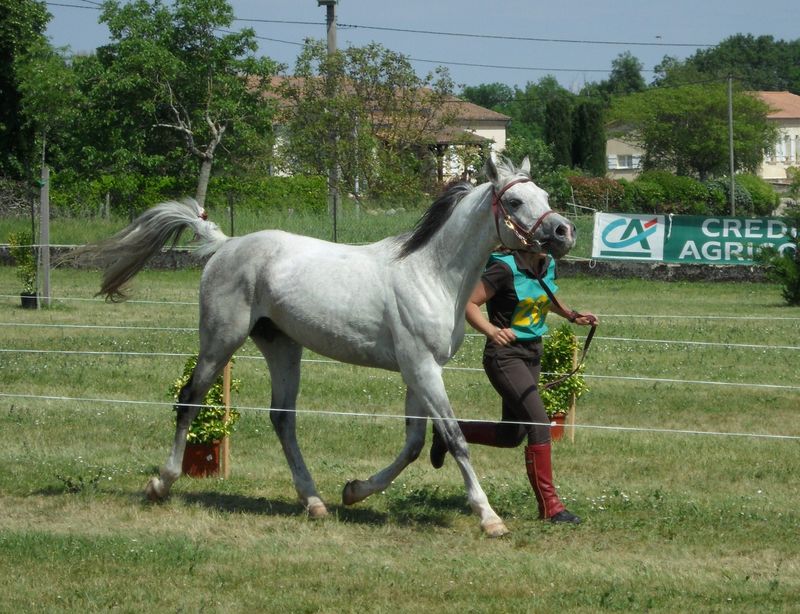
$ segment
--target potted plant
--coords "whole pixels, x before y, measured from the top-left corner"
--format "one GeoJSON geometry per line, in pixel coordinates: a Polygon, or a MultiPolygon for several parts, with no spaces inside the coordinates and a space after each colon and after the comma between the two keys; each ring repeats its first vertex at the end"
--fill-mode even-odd
{"type": "Polygon", "coordinates": [[[37,290],[37,268],[32,236],[30,232],[24,232],[11,233],[8,238],[9,252],[16,263],[16,272],[18,279],[22,282],[21,303],[23,308],[35,309],[38,303],[37,290]]]}
{"type": "Polygon", "coordinates": [[[566,417],[574,401],[578,399],[588,388],[581,373],[583,366],[572,376],[550,388],[544,388],[549,383],[572,371],[575,353],[578,347],[578,342],[570,326],[565,323],[553,331],[545,340],[541,364],[542,368],[540,394],[549,418],[554,424],[551,428],[551,438],[555,440],[560,439],[563,435],[563,425],[566,417]]]}
{"type": "MultiPolygon", "coordinates": [[[[224,438],[230,435],[240,417],[240,412],[231,407],[226,421],[223,394],[223,377],[220,376],[206,395],[201,409],[191,424],[187,436],[187,443],[183,459],[182,467],[184,474],[196,477],[202,477],[219,474],[220,466],[220,444],[224,438]]],[[[182,376],[173,382],[168,394],[177,402],[180,391],[190,378],[197,362],[197,356],[192,356],[186,361],[182,376]]],[[[238,392],[242,383],[239,379],[231,379],[231,392],[238,392]]]]}

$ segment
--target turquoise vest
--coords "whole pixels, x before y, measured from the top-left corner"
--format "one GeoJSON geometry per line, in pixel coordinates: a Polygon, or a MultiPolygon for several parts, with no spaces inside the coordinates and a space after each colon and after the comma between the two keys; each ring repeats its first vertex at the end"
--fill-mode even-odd
{"type": "MultiPolygon", "coordinates": [[[[489,263],[496,261],[504,262],[512,271],[515,290],[519,300],[511,316],[511,327],[519,340],[529,340],[543,336],[548,330],[545,320],[550,307],[550,302],[544,290],[536,279],[519,270],[513,254],[494,253],[490,256],[489,263]]],[[[559,288],[555,282],[555,260],[551,257],[543,280],[555,295],[559,288]]]]}

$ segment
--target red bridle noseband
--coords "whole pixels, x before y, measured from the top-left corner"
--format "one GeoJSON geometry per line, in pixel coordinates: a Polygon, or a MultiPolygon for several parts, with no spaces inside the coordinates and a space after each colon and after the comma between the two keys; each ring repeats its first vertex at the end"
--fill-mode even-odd
{"type": "Polygon", "coordinates": [[[549,210],[542,214],[531,228],[527,230],[507,211],[502,201],[502,197],[508,189],[518,184],[533,181],[528,178],[519,178],[505,185],[501,191],[495,191],[492,203],[492,209],[495,221],[498,237],[502,243],[499,227],[501,215],[505,226],[511,230],[520,241],[524,247],[530,247],[532,244],[533,236],[546,217],[555,211],[549,210]]]}

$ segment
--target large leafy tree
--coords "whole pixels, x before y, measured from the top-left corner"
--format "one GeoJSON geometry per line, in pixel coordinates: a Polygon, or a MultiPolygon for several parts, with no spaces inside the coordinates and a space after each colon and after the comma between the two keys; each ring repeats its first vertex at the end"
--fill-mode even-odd
{"type": "Polygon", "coordinates": [[[323,174],[335,164],[340,168],[342,187],[355,193],[367,192],[372,196],[391,195],[405,197],[415,196],[422,187],[420,181],[435,164],[435,136],[453,123],[452,83],[446,71],[437,71],[422,78],[417,75],[405,57],[374,43],[364,47],[351,47],[330,55],[322,42],[308,40],[298,58],[294,78],[284,79],[278,90],[284,103],[282,123],[287,136],[282,141],[282,157],[287,170],[323,174]],[[426,158],[431,167],[425,170],[426,158]]]}
{"type": "Polygon", "coordinates": [[[25,52],[17,57],[14,66],[22,96],[20,103],[21,118],[25,127],[35,130],[44,162],[48,157],[48,150],[54,153],[57,158],[63,144],[67,139],[70,124],[74,121],[77,105],[77,95],[74,72],[69,65],[65,49],[54,49],[44,37],[38,37],[25,52]]]}
{"type": "Polygon", "coordinates": [[[738,34],[728,38],[712,48],[700,50],[688,59],[687,63],[703,75],[722,78],[731,75],[737,78],[746,89],[754,90],[791,91],[796,94],[800,94],[800,38],[793,41],[776,40],[770,35],[758,36],[738,34]]]}
{"type": "Polygon", "coordinates": [[[732,75],[746,90],[788,91],[800,95],[800,38],[792,41],[777,40],[770,35],[756,36],[748,34],[737,34],[726,39],[714,47],[700,50],[683,61],[667,55],[656,68],[655,85],[678,85],[711,80],[722,80],[732,75]]]}
{"type": "MultiPolygon", "coordinates": [[[[673,170],[680,175],[693,175],[702,179],[727,173],[729,167],[728,144],[728,104],[727,89],[724,84],[705,84],[670,88],[656,88],[615,100],[611,117],[620,129],[619,137],[644,149],[643,168],[673,170]]],[[[774,142],[775,128],[765,119],[769,108],[754,96],[745,92],[737,92],[733,98],[735,166],[737,170],[754,171],[763,158],[763,152],[774,142]]]]}
{"type": "Polygon", "coordinates": [[[22,111],[22,93],[19,88],[19,78],[16,71],[16,60],[40,40],[50,18],[45,2],[34,0],[0,0],[0,171],[16,177],[22,177],[24,167],[28,165],[34,153],[34,127],[26,123],[22,111]]]}
{"type": "Polygon", "coordinates": [[[84,152],[97,168],[114,168],[128,173],[142,170],[147,173],[159,166],[177,170],[188,163],[197,170],[195,198],[204,203],[211,171],[224,140],[226,153],[241,157],[251,150],[262,151],[271,126],[271,108],[262,95],[267,81],[276,69],[272,61],[254,56],[257,48],[254,32],[249,29],[234,33],[224,31],[233,23],[233,10],[226,0],[177,0],[169,6],[160,0],[138,0],[123,4],[115,0],[106,0],[100,20],[109,26],[112,43],[98,50],[96,57],[87,59],[76,66],[90,111],[83,125],[83,135],[95,134],[97,139],[83,139],[84,152]]]}

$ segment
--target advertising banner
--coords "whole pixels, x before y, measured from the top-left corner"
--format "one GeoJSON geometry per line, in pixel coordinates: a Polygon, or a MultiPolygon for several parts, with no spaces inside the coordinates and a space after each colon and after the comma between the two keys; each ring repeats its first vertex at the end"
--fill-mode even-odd
{"type": "Polygon", "coordinates": [[[782,220],[775,218],[752,218],[595,213],[592,252],[592,257],[598,259],[612,259],[658,261],[676,263],[736,264],[752,265],[755,253],[763,246],[774,246],[781,251],[794,248],[787,234],[796,235],[797,229],[789,229],[782,220]]]}

